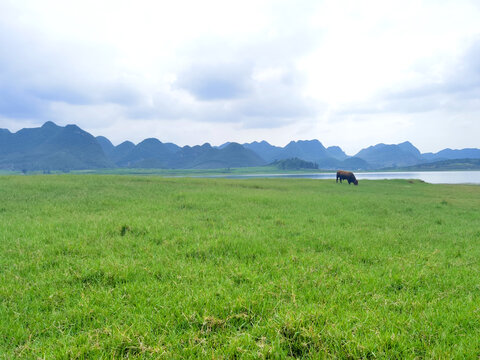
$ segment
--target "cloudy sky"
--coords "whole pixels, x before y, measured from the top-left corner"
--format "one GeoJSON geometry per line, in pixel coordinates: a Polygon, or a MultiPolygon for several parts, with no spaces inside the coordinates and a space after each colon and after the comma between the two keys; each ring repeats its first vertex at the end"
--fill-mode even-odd
{"type": "Polygon", "coordinates": [[[318,139],[326,146],[340,145],[349,155],[378,142],[395,143],[409,140],[423,152],[450,148],[480,147],[480,2],[475,0],[389,1],[312,1],[142,0],[71,0],[0,0],[0,127],[16,131],[24,127],[37,127],[49,119],[61,125],[74,123],[95,135],[106,135],[115,145],[127,139],[138,142],[150,136],[181,145],[209,142],[216,146],[226,141],[249,142],[263,139],[282,147],[291,140],[318,139]]]}

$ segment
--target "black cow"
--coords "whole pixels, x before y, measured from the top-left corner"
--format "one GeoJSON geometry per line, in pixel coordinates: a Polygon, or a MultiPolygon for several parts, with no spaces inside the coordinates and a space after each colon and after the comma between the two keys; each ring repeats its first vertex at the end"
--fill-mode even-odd
{"type": "Polygon", "coordinates": [[[337,184],[339,179],[340,179],[340,183],[342,183],[342,180],[347,180],[349,184],[352,183],[354,183],[354,185],[358,185],[358,182],[355,176],[352,172],[340,170],[336,172],[336,180],[337,184]]]}

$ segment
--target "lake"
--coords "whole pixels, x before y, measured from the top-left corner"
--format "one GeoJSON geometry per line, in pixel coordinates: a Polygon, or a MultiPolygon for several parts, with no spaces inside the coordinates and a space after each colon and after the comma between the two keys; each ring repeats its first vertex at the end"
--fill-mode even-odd
{"type": "MultiPolygon", "coordinates": [[[[437,184],[480,184],[480,171],[431,171],[429,172],[361,172],[355,173],[357,179],[362,180],[366,179],[370,180],[393,179],[419,179],[428,183],[437,184]]],[[[263,177],[274,178],[278,177],[283,178],[297,178],[320,179],[336,179],[336,173],[303,173],[301,174],[256,174],[215,176],[215,177],[238,178],[248,178],[263,177]]]]}

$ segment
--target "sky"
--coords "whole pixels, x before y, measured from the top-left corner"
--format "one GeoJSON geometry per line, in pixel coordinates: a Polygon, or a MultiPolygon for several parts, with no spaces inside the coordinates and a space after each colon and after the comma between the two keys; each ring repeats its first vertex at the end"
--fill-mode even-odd
{"type": "Polygon", "coordinates": [[[435,152],[445,148],[480,147],[480,0],[442,0],[423,1],[355,0],[316,1],[258,0],[180,0],[172,1],[150,0],[71,0],[0,0],[0,127],[15,131],[53,121],[59,125],[75,124],[96,136],[105,135],[116,145],[128,139],[136,143],[150,137],[180,145],[212,144],[217,146],[230,140],[241,143],[264,140],[281,147],[293,140],[319,139],[325,146],[337,145],[351,155],[366,147],[379,143],[394,144],[409,140],[423,152],[435,152]]]}

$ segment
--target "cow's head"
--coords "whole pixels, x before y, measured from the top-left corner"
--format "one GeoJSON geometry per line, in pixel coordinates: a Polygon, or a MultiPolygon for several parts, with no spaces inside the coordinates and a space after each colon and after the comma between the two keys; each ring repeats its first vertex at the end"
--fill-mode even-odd
{"type": "Polygon", "coordinates": [[[354,183],[354,185],[358,185],[358,180],[355,180],[354,183]]]}

